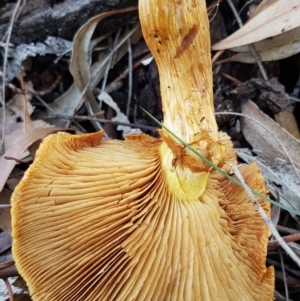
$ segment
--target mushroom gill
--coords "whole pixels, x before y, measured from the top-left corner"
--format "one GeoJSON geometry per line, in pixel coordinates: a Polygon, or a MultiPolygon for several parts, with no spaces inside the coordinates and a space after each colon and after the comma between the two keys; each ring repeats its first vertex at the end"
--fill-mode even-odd
{"type": "MultiPolygon", "coordinates": [[[[35,160],[16,189],[12,198],[13,254],[18,270],[27,283],[33,300],[83,301],[164,300],[192,301],[201,300],[273,300],[274,272],[272,267],[265,268],[266,249],[268,230],[243,189],[230,182],[183,146],[164,130],[160,130],[161,139],[152,138],[146,135],[129,136],[123,141],[102,139],[103,132],[74,137],[65,133],[48,136],[41,145],[35,160]]],[[[229,164],[237,161],[227,134],[218,133],[213,110],[212,87],[208,24],[205,1],[139,0],[139,10],[144,37],[157,62],[160,76],[165,125],[225,171],[229,171],[229,164]]],[[[249,186],[262,194],[268,195],[263,179],[256,165],[252,164],[239,168],[249,186]]],[[[269,213],[269,204],[259,200],[265,211],[269,213]]]]}

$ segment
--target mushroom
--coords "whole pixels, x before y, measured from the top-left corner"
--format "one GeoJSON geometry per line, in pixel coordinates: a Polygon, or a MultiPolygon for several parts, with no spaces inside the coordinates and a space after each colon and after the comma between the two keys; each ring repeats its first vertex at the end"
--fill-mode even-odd
{"type": "MultiPolygon", "coordinates": [[[[105,140],[102,132],[78,136],[62,133],[50,136],[41,144],[35,160],[14,192],[12,200],[13,254],[18,270],[27,283],[33,300],[110,300],[223,300],[272,300],[274,288],[274,269],[265,266],[266,248],[269,231],[244,191],[208,165],[162,128],[159,139],[145,135],[127,136],[125,141],[105,140]]],[[[229,138],[226,134],[218,132],[213,109],[212,77],[210,56],[209,25],[204,0],[139,0],[140,18],[144,37],[158,65],[164,114],[164,124],[195,149],[223,170],[229,172],[231,163],[236,165],[236,156],[229,138]]],[[[268,193],[261,174],[255,163],[239,168],[249,186],[264,195],[268,193]]],[[[259,200],[265,211],[269,213],[269,204],[259,200]]]]}

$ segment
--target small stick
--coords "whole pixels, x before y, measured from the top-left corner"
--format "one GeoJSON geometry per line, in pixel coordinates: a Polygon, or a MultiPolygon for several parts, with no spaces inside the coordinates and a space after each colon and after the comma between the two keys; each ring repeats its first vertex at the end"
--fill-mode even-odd
{"type": "Polygon", "coordinates": [[[0,269],[0,279],[4,279],[10,277],[14,277],[19,276],[19,274],[17,270],[15,265],[13,264],[11,265],[0,269]]]}
{"type": "MultiPolygon", "coordinates": [[[[254,58],[255,58],[257,64],[261,72],[264,79],[267,80],[268,80],[268,77],[266,72],[263,66],[261,61],[260,60],[259,56],[256,51],[253,45],[254,44],[249,44],[250,49],[254,58]]],[[[243,23],[234,5],[231,0],[227,0],[228,4],[232,10],[233,13],[237,21],[240,28],[243,27],[243,23]]]]}
{"type": "MultiPolygon", "coordinates": [[[[153,56],[152,55],[149,51],[147,54],[135,63],[133,64],[132,69],[133,70],[134,70],[141,65],[143,61],[153,56]]],[[[129,68],[127,68],[124,72],[119,75],[112,83],[116,83],[127,77],[127,76],[129,72],[129,68]]],[[[106,88],[110,86],[112,84],[109,84],[106,88]]],[[[107,91],[106,91],[106,92],[110,93],[107,91]]]]}
{"type": "Polygon", "coordinates": [[[136,124],[120,122],[104,119],[100,119],[95,117],[89,116],[67,116],[59,115],[56,115],[52,116],[48,116],[44,118],[47,119],[58,119],[56,118],[70,120],[74,119],[81,120],[95,121],[105,123],[113,123],[111,124],[126,126],[134,128],[138,128],[155,132],[158,129],[155,127],[149,126],[136,124]]]}
{"type": "Polygon", "coordinates": [[[290,234],[295,234],[299,233],[299,230],[286,227],[280,225],[276,225],[276,227],[279,231],[284,232],[290,234]]]}
{"type": "MultiPolygon", "coordinates": [[[[27,133],[34,130],[35,129],[30,118],[28,111],[26,93],[24,92],[22,93],[23,99],[23,113],[24,125],[24,129],[25,133],[27,133]]],[[[19,77],[20,85],[22,90],[25,91],[25,89],[24,80],[22,75],[20,72],[19,77]]]]}
{"type": "MultiPolygon", "coordinates": [[[[300,277],[300,273],[299,268],[298,270],[296,266],[294,269],[294,266],[292,267],[288,265],[286,265],[285,268],[286,271],[296,276],[296,277],[300,277]]],[[[266,258],[268,259],[266,261],[268,265],[274,265],[272,266],[280,268],[280,264],[278,263],[279,262],[270,258],[266,258]]]]}
{"type": "Polygon", "coordinates": [[[219,5],[223,0],[217,0],[212,3],[207,7],[207,11],[214,8],[214,7],[219,5]]]}
{"type": "MultiPolygon", "coordinates": [[[[128,38],[127,41],[128,60],[128,71],[129,69],[128,78],[128,95],[126,111],[126,115],[129,119],[130,107],[132,95],[132,72],[133,68],[132,57],[132,50],[130,38],[128,38]]],[[[129,31],[127,26],[126,30],[129,31]]]]}
{"type": "Polygon", "coordinates": [[[278,249],[279,253],[281,266],[283,279],[285,290],[286,301],[290,300],[289,299],[289,292],[287,282],[286,274],[285,270],[285,266],[282,253],[282,252],[280,248],[278,249]]]}
{"type": "Polygon", "coordinates": [[[62,74],[58,74],[57,77],[51,85],[43,90],[38,91],[34,90],[31,93],[36,96],[43,96],[53,91],[61,81],[62,79],[62,74]]]}
{"type": "MultiPolygon", "coordinates": [[[[282,237],[284,241],[288,243],[288,242],[292,242],[300,240],[300,232],[299,232],[297,233],[296,233],[282,237]]],[[[268,248],[274,248],[278,246],[279,246],[279,242],[276,240],[270,240],[268,243],[268,248]]]]}
{"type": "Polygon", "coordinates": [[[0,103],[2,104],[3,112],[3,127],[2,132],[0,135],[0,153],[1,155],[4,151],[4,143],[5,133],[6,123],[6,119],[5,108],[6,110],[5,101],[5,94],[6,74],[6,67],[7,63],[8,53],[9,44],[12,32],[13,25],[17,15],[19,7],[20,7],[22,0],[18,0],[15,6],[10,22],[8,30],[4,53],[3,62],[4,60],[3,67],[2,90],[2,94],[0,98],[0,103]]]}
{"type": "Polygon", "coordinates": [[[7,160],[11,160],[15,161],[20,164],[27,164],[28,166],[28,163],[26,162],[24,162],[14,157],[8,156],[3,157],[7,160]]]}
{"type": "Polygon", "coordinates": [[[213,57],[212,60],[212,64],[214,64],[223,53],[224,53],[225,49],[223,49],[218,51],[217,51],[213,57]]]}
{"type": "Polygon", "coordinates": [[[247,194],[265,223],[269,228],[273,236],[275,237],[279,244],[286,252],[295,263],[300,267],[300,259],[289,246],[280,235],[276,228],[256,199],[248,185],[246,183],[237,166],[232,165],[232,169],[235,174],[241,183],[247,194]]]}
{"type": "Polygon", "coordinates": [[[9,300],[12,301],[14,301],[14,298],[12,289],[10,284],[7,278],[4,278],[3,280],[5,284],[8,291],[9,296],[9,300]]]}
{"type": "MultiPolygon", "coordinates": [[[[104,75],[102,81],[101,92],[103,92],[105,90],[108,77],[109,71],[112,68],[113,64],[114,56],[110,56],[110,57],[107,63],[104,67],[105,67],[105,70],[104,75]]],[[[120,33],[121,33],[121,29],[119,29],[116,34],[112,47],[111,46],[112,42],[111,41],[111,35],[109,38],[109,45],[110,43],[109,49],[110,53],[112,51],[113,53],[113,50],[115,47],[119,39],[120,33]]]]}
{"type": "Polygon", "coordinates": [[[230,80],[231,80],[234,84],[239,85],[243,83],[234,77],[228,74],[224,73],[222,75],[226,78],[230,80]]]}

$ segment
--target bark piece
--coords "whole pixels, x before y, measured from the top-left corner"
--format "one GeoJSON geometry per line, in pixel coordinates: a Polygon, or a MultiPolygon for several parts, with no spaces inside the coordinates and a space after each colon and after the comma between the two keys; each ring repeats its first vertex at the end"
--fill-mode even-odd
{"type": "MultiPolygon", "coordinates": [[[[48,36],[53,36],[62,38],[72,40],[74,35],[80,27],[83,24],[91,17],[105,11],[117,9],[124,7],[137,5],[137,0],[65,0],[54,4],[43,0],[27,0],[26,4],[14,24],[11,39],[11,43],[16,44],[28,43],[36,41],[42,41],[48,36]]],[[[15,6],[15,1],[2,0],[0,10],[0,36],[5,36],[8,28],[10,19],[15,6]]],[[[110,31],[115,27],[129,23],[136,19],[136,12],[115,17],[106,21],[101,26],[102,30],[110,31]]]]}

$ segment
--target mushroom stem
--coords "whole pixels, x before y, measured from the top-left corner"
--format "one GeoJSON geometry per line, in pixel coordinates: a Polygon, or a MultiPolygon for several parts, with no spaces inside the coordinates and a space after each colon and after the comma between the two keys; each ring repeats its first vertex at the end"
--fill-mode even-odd
{"type": "Polygon", "coordinates": [[[139,1],[140,8],[139,10],[143,33],[146,41],[154,57],[159,69],[162,100],[163,104],[164,120],[164,125],[168,128],[172,129],[178,136],[188,143],[192,143],[200,139],[204,134],[208,133],[212,139],[218,140],[218,130],[214,115],[213,100],[209,26],[206,10],[205,1],[192,0],[179,2],[175,1],[158,0],[160,1],[139,1]]]}
{"type": "MultiPolygon", "coordinates": [[[[172,1],[164,0],[150,1],[139,1],[139,12],[144,37],[154,57],[158,67],[160,77],[161,93],[164,116],[164,125],[172,130],[178,136],[215,164],[222,167],[226,151],[224,146],[219,141],[218,130],[214,114],[211,65],[209,25],[206,9],[205,1],[194,0],[180,1],[172,1]]],[[[210,167],[195,155],[178,143],[164,129],[159,132],[165,143],[161,147],[162,164],[169,182],[174,189],[170,189],[181,198],[187,198],[186,194],[194,193],[193,197],[200,196],[205,189],[210,167]],[[191,183],[195,183],[195,189],[191,189],[191,183]],[[172,167],[176,168],[175,172],[172,167]]]]}

